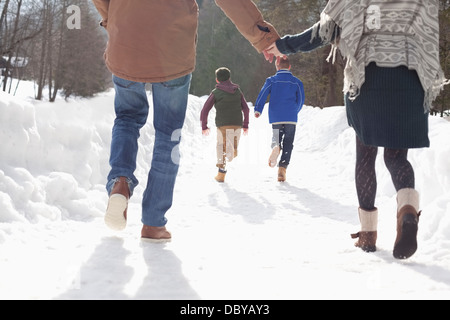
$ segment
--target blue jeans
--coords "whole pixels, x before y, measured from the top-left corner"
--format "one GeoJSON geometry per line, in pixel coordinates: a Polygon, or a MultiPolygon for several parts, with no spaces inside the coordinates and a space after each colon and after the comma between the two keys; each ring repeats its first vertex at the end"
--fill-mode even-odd
{"type": "MultiPolygon", "coordinates": [[[[188,97],[192,75],[190,74],[177,79],[162,83],[153,83],[152,86],[155,138],[152,163],[148,178],[147,186],[144,192],[142,206],[142,224],[149,226],[161,227],[167,225],[166,212],[172,207],[174,186],[179,167],[179,144],[181,140],[181,130],[184,124],[186,113],[188,97]]],[[[146,123],[149,111],[149,105],[144,83],[129,81],[113,75],[113,82],[116,90],[115,101],[115,108],[116,118],[113,126],[110,159],[111,170],[108,176],[106,188],[109,195],[115,183],[119,177],[127,177],[131,196],[139,181],[134,175],[138,150],[138,140],[140,136],[140,130],[146,123]]]]}
{"type": "Polygon", "coordinates": [[[296,124],[275,124],[271,126],[273,130],[272,144],[272,148],[278,145],[281,149],[281,158],[278,166],[281,167],[287,168],[290,162],[296,130],[296,124]]]}

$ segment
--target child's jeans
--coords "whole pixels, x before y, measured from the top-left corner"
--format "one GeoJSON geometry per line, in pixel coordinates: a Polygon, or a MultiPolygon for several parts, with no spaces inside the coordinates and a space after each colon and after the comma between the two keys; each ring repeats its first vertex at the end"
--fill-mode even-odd
{"type": "Polygon", "coordinates": [[[287,168],[290,162],[296,130],[296,124],[286,123],[288,124],[273,124],[272,127],[273,131],[272,144],[272,148],[279,146],[281,150],[281,158],[278,166],[281,167],[287,168]]]}
{"type": "Polygon", "coordinates": [[[217,167],[223,170],[227,169],[226,168],[226,163],[227,159],[230,163],[238,154],[238,148],[241,135],[242,127],[238,126],[223,126],[218,128],[217,129],[217,167]]]}

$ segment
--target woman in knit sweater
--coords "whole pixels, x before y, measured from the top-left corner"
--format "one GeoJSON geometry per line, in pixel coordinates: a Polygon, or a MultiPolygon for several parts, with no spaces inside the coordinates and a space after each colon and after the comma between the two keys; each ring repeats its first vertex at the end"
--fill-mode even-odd
{"type": "Polygon", "coordinates": [[[326,44],[333,44],[330,56],[333,60],[337,48],[346,60],[344,90],[348,124],[356,131],[356,160],[355,181],[359,204],[361,231],[351,236],[360,239],[354,244],[366,252],[376,251],[378,211],[375,205],[377,183],[375,165],[378,147],[384,147],[384,159],[397,192],[397,235],[392,253],[396,259],[406,259],[413,255],[417,248],[417,235],[419,215],[419,195],[415,188],[414,170],[407,158],[408,149],[429,147],[428,130],[428,117],[432,101],[436,98],[447,81],[441,69],[439,58],[439,36],[438,13],[439,5],[437,0],[424,1],[414,0],[392,2],[369,0],[330,0],[321,15],[321,20],[311,28],[300,34],[286,36],[274,43],[265,53],[267,59],[271,60],[275,56],[279,59],[288,54],[311,51],[326,44]]]}

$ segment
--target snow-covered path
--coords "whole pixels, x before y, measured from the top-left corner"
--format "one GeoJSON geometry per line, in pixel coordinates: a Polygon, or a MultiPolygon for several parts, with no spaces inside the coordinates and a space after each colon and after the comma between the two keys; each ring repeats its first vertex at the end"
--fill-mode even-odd
{"type": "Polygon", "coordinates": [[[338,107],[324,109],[306,107],[302,110],[287,183],[276,182],[276,170],[267,166],[271,130],[265,115],[257,120],[252,117],[249,136],[242,137],[239,156],[230,164],[225,184],[215,183],[215,135],[202,137],[198,117],[205,98],[191,96],[188,116],[183,134],[181,167],[176,187],[173,207],[168,214],[168,228],[173,234],[172,243],[152,244],[140,241],[140,203],[153,143],[151,125],[145,128],[142,135],[137,174],[141,182],[130,204],[128,228],[117,234],[105,228],[102,217],[107,201],[103,183],[107,172],[113,93],[109,92],[90,100],[75,100],[53,104],[28,102],[0,94],[0,139],[7,142],[0,155],[0,294],[0,299],[209,299],[450,299],[450,146],[445,142],[450,135],[450,122],[432,117],[430,124],[431,149],[410,151],[410,159],[415,167],[417,186],[422,195],[423,213],[419,227],[419,249],[410,260],[400,261],[392,258],[392,248],[395,237],[395,191],[380,157],[377,167],[379,182],[377,204],[380,211],[378,251],[369,255],[354,247],[350,234],[359,230],[357,203],[353,179],[354,153],[354,133],[347,127],[344,108],[338,107]]]}

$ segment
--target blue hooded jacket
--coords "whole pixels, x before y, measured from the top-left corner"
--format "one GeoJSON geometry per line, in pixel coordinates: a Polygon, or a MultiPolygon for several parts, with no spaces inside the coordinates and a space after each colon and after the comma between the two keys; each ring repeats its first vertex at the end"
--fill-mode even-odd
{"type": "Polygon", "coordinates": [[[299,79],[292,75],[290,71],[285,69],[281,69],[273,76],[266,79],[266,81],[259,94],[255,104],[255,113],[262,113],[263,110],[268,97],[270,94],[269,109],[269,121],[271,124],[284,123],[297,123],[298,119],[298,114],[303,106],[305,99],[303,83],[299,79]]]}

